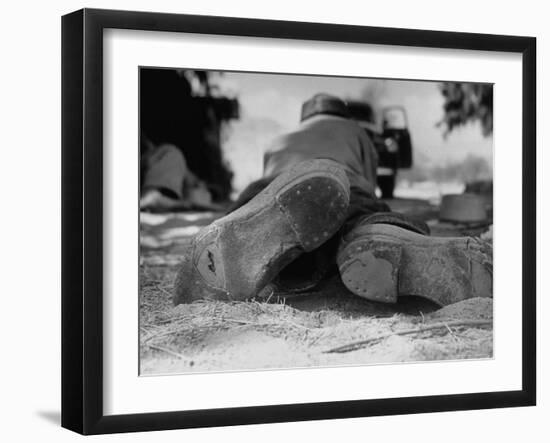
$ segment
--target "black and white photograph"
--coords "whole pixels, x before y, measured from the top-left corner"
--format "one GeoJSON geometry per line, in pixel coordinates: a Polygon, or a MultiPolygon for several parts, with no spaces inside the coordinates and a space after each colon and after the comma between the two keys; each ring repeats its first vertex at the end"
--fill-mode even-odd
{"type": "Polygon", "coordinates": [[[256,72],[210,71],[164,66],[139,66],[139,374],[152,375],[265,370],[469,360],[493,358],[493,84],[442,80],[340,77],[256,72]]]}

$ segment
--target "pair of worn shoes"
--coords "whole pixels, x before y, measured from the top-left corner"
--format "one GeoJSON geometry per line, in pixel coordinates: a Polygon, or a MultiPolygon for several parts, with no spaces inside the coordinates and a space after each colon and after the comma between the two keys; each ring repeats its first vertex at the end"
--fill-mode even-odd
{"type": "MultiPolygon", "coordinates": [[[[174,303],[188,303],[198,299],[244,300],[255,296],[289,264],[305,252],[313,251],[335,235],[346,220],[350,198],[350,189],[347,175],[340,165],[330,160],[317,159],[301,162],[280,175],[248,203],[203,229],[193,240],[191,252],[184,257],[175,282],[174,303]]],[[[441,305],[479,296],[492,296],[492,255],[489,246],[472,238],[438,238],[424,235],[398,217],[381,217],[376,214],[362,221],[341,239],[337,255],[337,263],[343,283],[354,294],[370,300],[390,303],[396,302],[399,295],[415,295],[425,297],[441,305]]]]}

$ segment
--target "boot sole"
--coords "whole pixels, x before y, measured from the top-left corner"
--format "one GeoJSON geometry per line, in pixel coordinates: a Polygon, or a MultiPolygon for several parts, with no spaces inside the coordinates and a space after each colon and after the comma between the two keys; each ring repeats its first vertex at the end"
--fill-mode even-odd
{"type": "Polygon", "coordinates": [[[450,304],[473,297],[492,297],[492,251],[490,247],[477,239],[468,237],[456,238],[428,237],[395,226],[382,224],[374,224],[361,227],[361,235],[354,234],[355,239],[346,244],[338,255],[338,264],[343,283],[352,292],[368,300],[387,303],[395,303],[398,296],[412,295],[425,297],[441,306],[450,304]]]}
{"type": "Polygon", "coordinates": [[[332,161],[317,160],[301,163],[279,176],[265,189],[245,205],[214,223],[198,234],[194,242],[193,265],[197,277],[195,284],[201,286],[206,285],[212,298],[238,300],[253,297],[275,277],[281,269],[305,251],[310,251],[318,247],[335,234],[345,220],[349,203],[349,182],[343,169],[332,161]]]}

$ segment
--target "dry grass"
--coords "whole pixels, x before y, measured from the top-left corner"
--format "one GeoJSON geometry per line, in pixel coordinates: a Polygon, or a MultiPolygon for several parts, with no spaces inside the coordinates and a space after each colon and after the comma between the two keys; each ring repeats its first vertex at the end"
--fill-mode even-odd
{"type": "Polygon", "coordinates": [[[148,374],[348,365],[456,359],[491,358],[493,350],[492,315],[492,300],[486,298],[469,300],[438,310],[420,299],[403,299],[396,305],[384,305],[368,302],[350,294],[336,276],[315,292],[297,298],[273,297],[268,301],[230,302],[202,301],[174,307],[171,300],[172,283],[177,269],[178,258],[187,251],[188,238],[174,243],[155,248],[142,248],[140,270],[140,344],[141,374],[148,374]],[[358,341],[368,341],[360,347],[344,353],[326,353],[332,349],[358,341]],[[483,322],[458,325],[456,321],[479,320],[483,322]],[[402,330],[413,330],[418,332],[399,335],[402,330]],[[429,328],[436,323],[447,327],[429,328]]]}
{"type": "Polygon", "coordinates": [[[145,374],[198,371],[198,372],[271,368],[348,365],[410,361],[485,358],[492,356],[492,328],[480,325],[452,326],[455,317],[492,319],[492,304],[490,299],[475,299],[461,304],[445,314],[444,309],[427,315],[422,312],[387,315],[386,306],[381,310],[372,310],[372,304],[343,302],[338,309],[330,306],[317,294],[312,294],[307,309],[298,309],[290,305],[293,301],[286,298],[285,303],[200,301],[187,305],[171,306],[169,287],[175,271],[171,266],[155,266],[141,270],[151,279],[143,280],[140,331],[141,370],[145,374]],[[344,354],[326,354],[327,350],[357,341],[372,339],[380,337],[360,349],[344,354]],[[427,330],[407,336],[391,335],[404,329],[418,328],[447,320],[451,326],[446,329],[427,330]]]}

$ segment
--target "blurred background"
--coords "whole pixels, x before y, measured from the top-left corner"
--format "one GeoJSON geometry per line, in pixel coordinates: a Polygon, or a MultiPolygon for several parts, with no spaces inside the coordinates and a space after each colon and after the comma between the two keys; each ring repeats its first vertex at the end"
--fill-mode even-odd
{"type": "Polygon", "coordinates": [[[461,192],[466,183],[492,179],[492,86],[487,86],[491,93],[490,123],[480,106],[471,110],[482,98],[475,96],[475,84],[443,84],[432,82],[326,77],[238,73],[212,73],[212,79],[219,87],[220,93],[238,98],[241,111],[239,120],[232,121],[224,128],[223,151],[234,173],[234,186],[237,191],[261,174],[263,153],[272,138],[281,133],[294,129],[298,123],[302,103],[317,92],[326,92],[349,100],[365,102],[373,108],[375,119],[379,119],[383,108],[389,106],[402,106],[406,112],[412,145],[412,168],[399,170],[396,179],[395,196],[409,197],[417,193],[418,197],[435,198],[441,194],[454,191],[461,192]]]}
{"type": "Polygon", "coordinates": [[[379,172],[379,195],[388,198],[420,198],[438,204],[443,194],[462,193],[467,187],[492,189],[493,139],[492,84],[452,83],[335,77],[141,68],[141,129],[154,143],[171,142],[182,150],[189,168],[207,187],[214,203],[233,199],[248,184],[262,175],[264,153],[274,136],[297,128],[302,103],[316,93],[323,92],[339,96],[349,103],[357,120],[369,133],[382,154],[379,172]]]}

